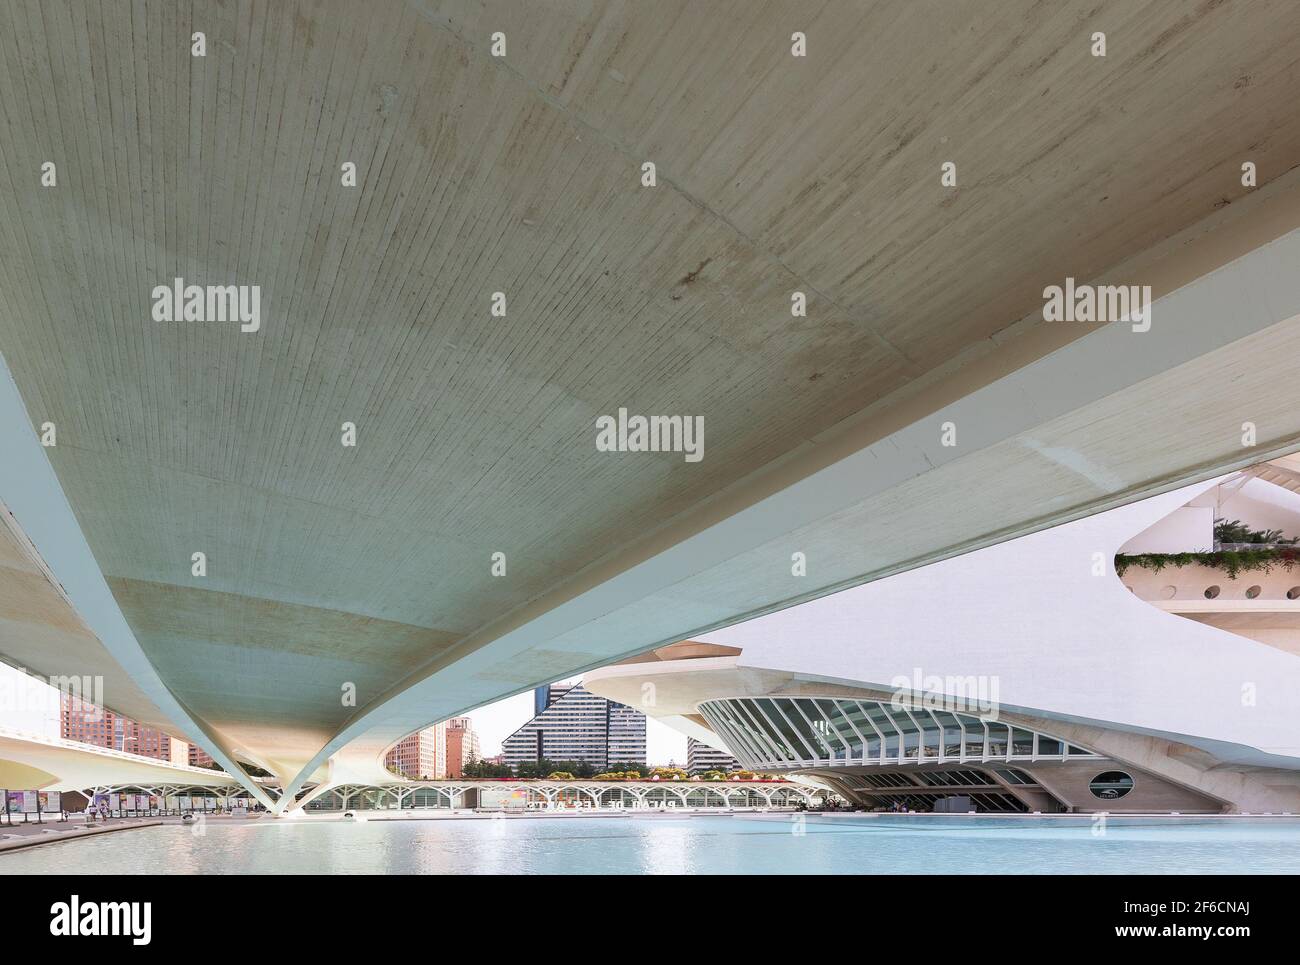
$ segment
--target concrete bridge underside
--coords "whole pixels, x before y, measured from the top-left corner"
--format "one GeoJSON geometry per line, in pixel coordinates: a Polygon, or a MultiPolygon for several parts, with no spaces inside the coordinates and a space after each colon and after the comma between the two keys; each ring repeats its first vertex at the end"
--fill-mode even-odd
{"type": "Polygon", "coordinates": [[[1300,444],[1300,388],[1293,376],[1300,317],[1300,119],[1294,112],[1300,26],[1289,3],[1190,9],[1153,1],[957,9],[937,4],[535,5],[388,1],[370,4],[9,4],[0,9],[0,353],[0,496],[9,512],[12,569],[49,607],[0,587],[0,654],[40,675],[103,673],[107,704],[201,744],[237,773],[243,760],[275,772],[292,800],[306,782],[382,784],[382,750],[427,722],[665,642],[1266,458],[1300,444]],[[1151,330],[1041,321],[1042,288],[1069,278],[1150,285],[1156,298],[1151,330]],[[177,276],[193,283],[261,285],[262,327],[152,321],[150,291],[177,276]],[[705,455],[597,452],[594,419],[617,411],[704,416],[705,455]],[[809,57],[790,57],[794,30],[809,34],[809,57]],[[1108,30],[1107,57],[1090,56],[1093,31],[1108,30]],[[57,187],[38,187],[44,162],[56,162],[57,187]],[[940,185],[940,165],[957,163],[957,188],[940,185]],[[41,447],[35,430],[55,423],[58,445],[41,447]],[[358,445],[340,446],[341,423],[357,424],[358,445]],[[790,315],[794,291],[807,293],[807,317],[790,315]],[[1241,185],[1242,162],[1257,166],[1259,187],[1241,185]],[[507,56],[490,55],[492,32],[506,33],[507,56]],[[202,30],[207,56],[191,57],[190,35],[202,30]],[[346,161],[357,163],[357,187],[339,183],[346,161]],[[641,186],[644,162],[657,164],[657,186],[641,186]],[[1257,445],[1243,449],[1242,423],[1257,426],[1257,445]]]}

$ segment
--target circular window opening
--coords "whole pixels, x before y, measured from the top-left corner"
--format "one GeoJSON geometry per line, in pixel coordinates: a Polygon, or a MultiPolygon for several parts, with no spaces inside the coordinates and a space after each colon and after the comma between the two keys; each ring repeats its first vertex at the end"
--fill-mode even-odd
{"type": "Polygon", "coordinates": [[[1300,597],[1300,586],[1295,586],[1288,590],[1286,595],[1288,599],[1295,600],[1300,597]]]}
{"type": "Polygon", "coordinates": [[[1247,599],[1255,599],[1261,594],[1261,587],[1258,585],[1253,585],[1246,590],[1245,595],[1247,599]]]}
{"type": "Polygon", "coordinates": [[[1095,797],[1105,800],[1115,800],[1121,798],[1131,791],[1134,785],[1134,779],[1127,773],[1116,771],[1100,773],[1089,783],[1089,790],[1095,797]]]}
{"type": "Polygon", "coordinates": [[[1213,599],[1218,597],[1221,591],[1219,585],[1213,585],[1206,588],[1204,592],[1204,597],[1208,599],[1213,599]]]}

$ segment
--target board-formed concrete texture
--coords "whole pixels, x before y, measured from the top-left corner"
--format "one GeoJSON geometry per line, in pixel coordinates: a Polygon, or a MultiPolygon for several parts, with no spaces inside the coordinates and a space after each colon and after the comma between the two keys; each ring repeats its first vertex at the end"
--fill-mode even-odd
{"type": "MultiPolygon", "coordinates": [[[[0,5],[0,348],[11,377],[0,497],[91,631],[177,733],[272,771],[294,791],[313,776],[378,781],[383,747],[427,722],[664,642],[1278,454],[1300,441],[1300,392],[1289,368],[1300,342],[1295,256],[1300,245],[1299,21],[1291,4],[1079,3],[528,3],[513,2],[31,3],[0,5]],[[1151,286],[1151,325],[1044,321],[1044,289],[1071,279],[1151,286]],[[700,452],[602,451],[596,421],[620,412],[704,420],[700,452]],[[245,314],[189,321],[167,289],[180,286],[243,286],[245,314]],[[1244,421],[1258,427],[1255,447],[1242,449],[1244,421]]],[[[51,651],[40,670],[74,674],[84,660],[51,651]]]]}

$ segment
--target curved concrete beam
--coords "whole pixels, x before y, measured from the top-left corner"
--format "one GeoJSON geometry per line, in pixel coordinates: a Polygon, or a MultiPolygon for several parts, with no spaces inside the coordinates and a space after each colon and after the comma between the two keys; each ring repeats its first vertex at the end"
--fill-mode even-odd
{"type": "Polygon", "coordinates": [[[235,788],[239,783],[232,775],[208,769],[191,767],[57,738],[22,733],[8,729],[0,729],[0,781],[10,789],[82,790],[93,786],[174,784],[221,788],[235,788]],[[33,776],[46,775],[42,783],[26,783],[19,780],[25,770],[33,776]]]}
{"type": "Polygon", "coordinates": [[[0,759],[0,787],[7,789],[39,790],[48,788],[59,780],[58,775],[26,763],[7,759],[0,759]]]}
{"type": "Polygon", "coordinates": [[[9,510],[67,596],[76,613],[148,699],[192,741],[203,747],[218,763],[270,811],[275,805],[263,788],[250,778],[203,723],[190,715],[161,680],[133,634],[105,580],[33,428],[33,424],[6,364],[0,355],[0,451],[6,454],[0,462],[0,494],[9,510]]]}

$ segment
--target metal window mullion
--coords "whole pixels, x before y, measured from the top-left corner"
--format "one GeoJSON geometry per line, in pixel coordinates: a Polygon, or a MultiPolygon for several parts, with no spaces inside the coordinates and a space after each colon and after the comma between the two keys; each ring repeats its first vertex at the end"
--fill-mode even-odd
{"type": "Polygon", "coordinates": [[[719,712],[724,715],[732,731],[736,733],[743,745],[749,748],[751,757],[757,767],[761,767],[764,762],[772,763],[771,751],[765,748],[762,742],[756,739],[749,726],[744,724],[735,706],[733,701],[727,701],[719,706],[719,712]]]}
{"type": "Polygon", "coordinates": [[[797,763],[779,741],[775,741],[772,736],[759,721],[756,713],[759,709],[752,698],[745,698],[737,701],[737,709],[749,722],[754,738],[769,747],[768,760],[775,764],[792,764],[797,763]]]}
{"type": "MultiPolygon", "coordinates": [[[[783,699],[774,697],[769,700],[789,726],[798,739],[808,749],[813,766],[818,766],[821,762],[821,758],[813,747],[803,736],[799,729],[789,717],[782,705],[783,699]]],[[[792,702],[789,698],[785,698],[785,702],[792,702]]],[[[809,721],[810,730],[813,729],[809,721]]]]}
{"type": "Polygon", "coordinates": [[[744,734],[739,734],[739,729],[721,704],[701,705],[700,709],[716,730],[723,734],[726,741],[740,752],[737,756],[744,756],[748,758],[747,764],[751,767],[759,767],[762,757],[744,734]]]}
{"type": "MultiPolygon", "coordinates": [[[[764,732],[771,739],[775,739],[781,746],[779,750],[788,752],[787,758],[789,762],[797,765],[803,762],[799,759],[793,756],[797,752],[793,746],[786,748],[780,730],[755,698],[752,702],[754,711],[761,715],[763,720],[772,728],[771,732],[764,732]]],[[[763,730],[762,725],[756,722],[759,730],[763,730]]]]}
{"type": "MultiPolygon", "coordinates": [[[[861,762],[864,766],[868,763],[867,756],[869,745],[869,741],[857,727],[852,718],[851,714],[846,712],[846,704],[852,704],[862,713],[865,719],[870,720],[864,708],[856,701],[831,698],[833,704],[860,741],[861,747],[861,762]]],[[[848,759],[849,763],[853,762],[850,753],[848,759]]]]}
{"type": "Polygon", "coordinates": [[[885,718],[894,729],[898,736],[898,742],[897,759],[889,763],[905,764],[904,752],[905,748],[905,739],[903,734],[892,714],[887,706],[882,702],[877,704],[885,718]]]}
{"type": "MultiPolygon", "coordinates": [[[[887,739],[871,715],[861,701],[852,701],[862,714],[864,720],[869,724],[879,740],[880,749],[877,758],[877,763],[882,764],[886,763],[885,758],[887,747],[887,739]]],[[[863,761],[866,762],[867,742],[864,738],[863,747],[863,761]]],[[[856,733],[857,729],[851,718],[847,718],[856,733]]],[[[880,707],[879,702],[874,705],[880,707]]]]}
{"type": "MultiPolygon", "coordinates": [[[[811,702],[825,720],[829,728],[833,731],[843,747],[845,751],[845,763],[848,764],[852,761],[851,745],[843,736],[829,716],[825,712],[816,698],[810,698],[811,702]]],[[[864,756],[866,751],[866,742],[862,742],[864,756]]]]}
{"type": "Polygon", "coordinates": [[[772,752],[765,745],[753,732],[752,725],[746,724],[736,705],[739,701],[729,700],[720,705],[720,712],[726,715],[731,727],[751,750],[751,754],[758,768],[765,763],[772,763],[772,752]]]}
{"type": "MultiPolygon", "coordinates": [[[[766,698],[790,728],[799,742],[805,746],[811,756],[809,759],[815,766],[819,759],[815,751],[807,742],[789,719],[781,705],[780,699],[773,697],[766,698]]],[[[785,742],[785,738],[777,724],[760,705],[756,698],[755,705],[764,718],[772,727],[774,732],[785,742]]],[[[792,742],[789,747],[792,752],[797,753],[797,746],[792,742]]]]}
{"type": "Polygon", "coordinates": [[[819,732],[817,728],[801,707],[797,698],[788,698],[790,705],[795,709],[808,725],[809,730],[828,752],[827,763],[832,765],[835,758],[835,752],[826,736],[819,732]]]}
{"type": "Polygon", "coordinates": [[[769,764],[784,763],[784,756],[770,744],[770,740],[755,723],[746,704],[746,697],[727,701],[727,710],[733,717],[739,728],[743,730],[747,737],[759,750],[759,759],[769,764]]]}
{"type": "MultiPolygon", "coordinates": [[[[924,712],[928,714],[938,729],[937,760],[941,764],[945,763],[945,727],[931,708],[925,708],[924,712]]],[[[924,743],[924,739],[922,737],[922,747],[924,743]]]]}
{"type": "Polygon", "coordinates": [[[750,762],[755,761],[752,751],[747,744],[739,739],[730,723],[716,706],[705,703],[699,705],[700,712],[710,724],[714,731],[722,737],[738,760],[748,758],[745,762],[748,766],[752,766],[750,762]]]}
{"type": "MultiPolygon", "coordinates": [[[[723,731],[715,717],[710,713],[710,709],[706,705],[702,704],[697,707],[698,711],[708,724],[716,736],[731,748],[731,744],[727,739],[729,735],[723,731]]],[[[739,759],[739,755],[736,755],[733,748],[731,753],[739,759]]]]}
{"type": "Polygon", "coordinates": [[[967,748],[967,717],[961,713],[953,712],[953,717],[957,721],[960,737],[960,748],[958,758],[958,763],[967,763],[969,759],[967,748]]]}
{"type": "MultiPolygon", "coordinates": [[[[797,765],[802,765],[804,759],[798,755],[798,746],[792,742],[788,746],[785,742],[785,735],[781,734],[781,728],[776,726],[776,720],[772,719],[759,701],[764,700],[770,701],[782,718],[786,717],[775,698],[769,697],[763,698],[753,697],[754,710],[759,712],[772,730],[766,734],[776,740],[782,751],[790,753],[790,760],[797,765]]],[[[810,747],[808,752],[814,756],[809,759],[816,762],[816,755],[810,747]]],[[[806,743],[796,730],[796,735],[801,743],[806,743]]],[[[794,724],[790,724],[790,730],[794,731],[794,724]]],[[[759,723],[759,730],[763,730],[762,723],[759,723]]]]}
{"type": "Polygon", "coordinates": [[[925,762],[925,738],[924,731],[911,708],[904,707],[903,711],[912,722],[917,729],[918,750],[917,763],[925,762]]]}

